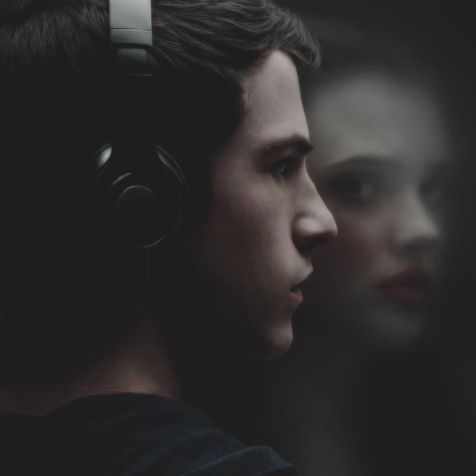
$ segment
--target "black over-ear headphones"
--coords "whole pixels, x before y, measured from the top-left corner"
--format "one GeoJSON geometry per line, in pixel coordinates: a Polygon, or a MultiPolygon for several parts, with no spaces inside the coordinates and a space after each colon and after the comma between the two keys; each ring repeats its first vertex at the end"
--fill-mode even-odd
{"type": "MultiPolygon", "coordinates": [[[[137,138],[122,137],[105,146],[94,155],[95,178],[92,190],[92,198],[96,216],[105,230],[123,246],[135,248],[149,248],[167,240],[175,233],[183,221],[189,194],[189,188],[179,165],[162,147],[152,143],[152,139],[145,134],[137,138]]],[[[147,55],[151,53],[153,44],[151,0],[109,0],[110,28],[111,43],[116,52],[119,84],[123,79],[129,84],[133,83],[134,87],[140,87],[142,81],[149,81],[154,75],[147,66],[147,55]]],[[[138,119],[125,117],[126,124],[121,130],[121,134],[127,135],[127,120],[133,121],[138,119]]],[[[120,94],[115,96],[121,101],[120,94]]]]}

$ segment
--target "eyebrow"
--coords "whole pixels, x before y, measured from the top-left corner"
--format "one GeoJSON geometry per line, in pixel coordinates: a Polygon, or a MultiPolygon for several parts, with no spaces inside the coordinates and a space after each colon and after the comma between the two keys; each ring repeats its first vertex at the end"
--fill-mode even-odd
{"type": "Polygon", "coordinates": [[[393,161],[391,157],[385,157],[378,155],[374,155],[369,154],[365,155],[354,155],[333,164],[329,164],[329,168],[354,167],[366,167],[371,168],[378,167],[390,169],[394,169],[398,168],[397,159],[393,159],[393,161]]]}
{"type": "MultiPolygon", "coordinates": [[[[394,170],[400,169],[398,157],[384,156],[375,154],[364,154],[362,155],[355,155],[333,164],[329,164],[329,168],[336,169],[351,167],[374,168],[376,167],[381,169],[394,170]]],[[[449,165],[444,160],[429,164],[426,168],[429,171],[445,171],[449,165]]]]}
{"type": "Polygon", "coordinates": [[[285,150],[291,149],[296,152],[302,155],[308,154],[314,147],[309,141],[308,139],[303,136],[299,135],[294,135],[281,139],[271,140],[266,142],[259,148],[258,155],[266,157],[272,156],[285,150]]]}

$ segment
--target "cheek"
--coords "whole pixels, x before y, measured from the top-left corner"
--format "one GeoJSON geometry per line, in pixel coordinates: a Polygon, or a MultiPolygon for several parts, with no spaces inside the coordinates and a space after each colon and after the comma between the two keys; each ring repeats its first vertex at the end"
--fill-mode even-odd
{"type": "Polygon", "coordinates": [[[202,259],[210,259],[212,271],[220,279],[225,279],[225,275],[232,276],[234,280],[245,279],[249,282],[255,276],[259,277],[270,267],[284,258],[279,256],[278,250],[282,250],[289,239],[290,232],[285,229],[287,220],[287,207],[273,187],[266,183],[256,183],[249,179],[241,186],[241,180],[237,180],[232,184],[221,183],[214,191],[213,204],[206,225],[202,228],[200,238],[202,259]]]}
{"type": "Polygon", "coordinates": [[[214,205],[211,217],[214,223],[212,227],[216,235],[227,240],[229,246],[236,247],[240,250],[254,250],[261,253],[268,249],[272,248],[282,241],[288,238],[285,227],[288,220],[288,204],[281,187],[270,176],[255,173],[235,174],[233,182],[221,182],[214,192],[214,205]]]}
{"type": "Polygon", "coordinates": [[[333,242],[319,250],[315,257],[316,269],[322,269],[329,280],[338,285],[353,282],[357,280],[367,282],[379,267],[384,258],[385,248],[382,237],[381,225],[376,217],[362,214],[351,214],[337,213],[333,211],[338,227],[338,236],[333,242]]]}
{"type": "Polygon", "coordinates": [[[338,220],[338,225],[340,232],[335,244],[336,248],[347,254],[359,255],[363,258],[369,259],[378,254],[382,245],[381,240],[381,236],[378,223],[373,220],[363,217],[352,218],[345,220],[338,220]]]}

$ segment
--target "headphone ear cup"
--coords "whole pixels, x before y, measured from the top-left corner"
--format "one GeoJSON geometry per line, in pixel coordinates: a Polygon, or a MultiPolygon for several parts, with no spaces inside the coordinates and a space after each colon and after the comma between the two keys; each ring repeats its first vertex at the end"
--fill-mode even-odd
{"type": "Polygon", "coordinates": [[[160,213],[160,203],[157,197],[151,189],[142,185],[131,185],[121,192],[117,200],[116,207],[116,215],[119,224],[125,227],[152,227],[157,218],[160,213]]]}
{"type": "Polygon", "coordinates": [[[130,185],[119,193],[115,200],[114,219],[114,225],[115,233],[123,245],[128,247],[139,248],[147,247],[160,241],[167,236],[169,226],[168,224],[169,220],[165,218],[167,211],[162,209],[162,204],[157,196],[149,187],[142,185],[130,185]]]}
{"type": "Polygon", "coordinates": [[[94,205],[98,212],[99,225],[106,234],[108,240],[112,240],[124,247],[137,248],[149,248],[169,239],[177,230],[183,221],[188,194],[188,187],[179,166],[163,149],[154,147],[149,158],[142,155],[126,173],[120,164],[126,162],[110,151],[108,160],[104,161],[104,156],[109,154],[104,148],[95,156],[104,162],[93,189],[94,205]]]}

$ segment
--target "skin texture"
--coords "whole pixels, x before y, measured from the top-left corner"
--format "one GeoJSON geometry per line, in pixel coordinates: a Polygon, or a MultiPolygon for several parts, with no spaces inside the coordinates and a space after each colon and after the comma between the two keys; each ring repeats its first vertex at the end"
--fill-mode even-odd
{"type": "Polygon", "coordinates": [[[207,220],[188,240],[184,266],[188,272],[181,276],[182,296],[188,296],[187,303],[175,303],[181,315],[191,316],[190,325],[195,351],[202,355],[217,355],[255,357],[274,357],[286,351],[292,342],[291,318],[300,303],[300,297],[290,290],[301,283],[312,272],[311,253],[315,247],[336,235],[336,226],[333,218],[319,196],[306,168],[306,155],[310,147],[308,128],[302,105],[296,69],[290,58],[280,51],[275,51],[245,76],[244,85],[246,105],[244,119],[229,141],[213,159],[212,180],[213,201],[207,220]]]}
{"type": "Polygon", "coordinates": [[[309,105],[309,122],[316,147],[310,158],[310,172],[339,226],[339,236],[330,246],[316,254],[319,270],[309,289],[309,295],[314,311],[343,323],[345,328],[376,345],[397,346],[408,344],[421,334],[424,322],[424,309],[438,273],[442,226],[440,212],[442,203],[442,179],[450,148],[448,136],[441,113],[432,97],[419,86],[390,78],[379,72],[363,72],[327,85],[315,91],[309,105]],[[424,288],[393,287],[394,296],[384,295],[380,286],[387,280],[406,271],[421,273],[429,279],[424,288]]]}

